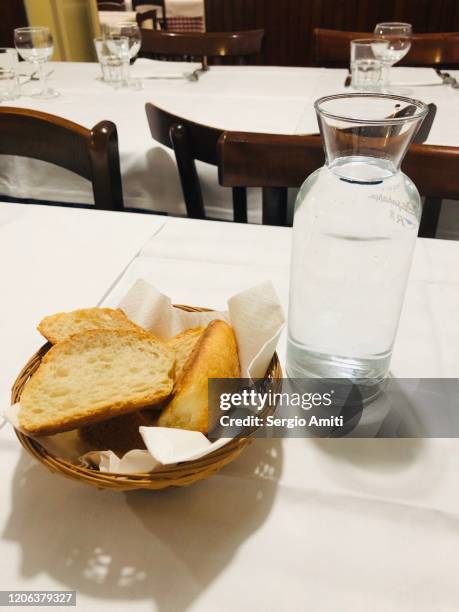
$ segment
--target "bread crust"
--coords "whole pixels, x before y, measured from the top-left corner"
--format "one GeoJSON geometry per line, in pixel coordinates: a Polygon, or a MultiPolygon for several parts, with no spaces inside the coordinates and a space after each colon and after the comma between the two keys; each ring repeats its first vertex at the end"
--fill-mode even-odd
{"type": "Polygon", "coordinates": [[[190,328],[170,338],[166,343],[170,348],[174,350],[176,357],[176,381],[175,386],[180,379],[185,366],[195,346],[205,329],[204,327],[198,327],[194,328],[190,328]]]}
{"type": "Polygon", "coordinates": [[[19,423],[22,430],[27,434],[35,436],[50,435],[75,429],[87,424],[96,423],[121,415],[137,411],[145,407],[154,406],[168,398],[172,390],[175,361],[175,357],[172,350],[153,336],[142,330],[111,330],[101,329],[82,332],[54,345],[44,357],[38,369],[31,378],[25,387],[20,400],[19,423]],[[79,414],[57,416],[53,416],[52,421],[47,424],[37,425],[28,416],[29,411],[33,412],[34,406],[28,397],[44,378],[48,376],[47,365],[58,361],[61,355],[70,349],[77,349],[79,343],[82,349],[86,346],[93,347],[99,339],[108,337],[135,340],[145,343],[160,350],[165,362],[165,367],[170,383],[163,389],[158,390],[154,389],[140,397],[112,402],[105,405],[102,400],[99,405],[91,408],[81,407],[79,414]]]}
{"type": "Polygon", "coordinates": [[[232,327],[222,320],[213,320],[207,327],[196,344],[183,370],[181,377],[177,380],[172,400],[165,407],[158,420],[158,425],[164,427],[174,427],[207,433],[213,427],[213,417],[209,415],[208,392],[208,379],[213,378],[235,378],[240,376],[240,367],[235,336],[232,327]]]}
{"type": "Polygon", "coordinates": [[[94,307],[95,308],[80,309],[68,312],[60,312],[43,318],[36,329],[50,342],[54,345],[77,333],[99,329],[127,329],[141,331],[146,331],[131,321],[121,309],[102,308],[94,307]],[[60,327],[73,324],[74,332],[63,336],[59,331],[60,327]]]}

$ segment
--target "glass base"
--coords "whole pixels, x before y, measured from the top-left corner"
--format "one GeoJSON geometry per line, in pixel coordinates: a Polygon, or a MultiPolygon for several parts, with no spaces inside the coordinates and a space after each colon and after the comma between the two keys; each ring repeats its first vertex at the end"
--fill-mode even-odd
{"type": "Polygon", "coordinates": [[[361,395],[360,399],[364,404],[372,402],[381,392],[388,374],[391,357],[391,351],[380,355],[376,355],[371,358],[352,358],[310,351],[289,339],[287,347],[286,374],[288,378],[299,379],[343,379],[357,386],[361,395]]]}
{"type": "Polygon", "coordinates": [[[141,79],[136,78],[132,78],[127,81],[127,87],[132,90],[141,90],[144,88],[144,84],[141,79]]]}
{"type": "Polygon", "coordinates": [[[55,90],[51,88],[48,88],[44,90],[36,93],[29,93],[30,97],[32,97],[36,99],[52,99],[57,97],[61,94],[55,90]]]}

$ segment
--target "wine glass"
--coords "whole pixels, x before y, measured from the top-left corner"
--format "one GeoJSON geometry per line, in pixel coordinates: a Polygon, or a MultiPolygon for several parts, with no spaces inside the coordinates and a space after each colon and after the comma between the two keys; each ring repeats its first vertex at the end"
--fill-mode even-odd
{"type": "Polygon", "coordinates": [[[32,96],[42,99],[49,99],[60,95],[56,91],[48,87],[45,71],[45,64],[51,58],[54,49],[52,36],[48,27],[23,27],[14,29],[14,40],[16,49],[22,58],[35,66],[38,74],[39,86],[39,91],[32,96]]]}
{"type": "MultiPolygon", "coordinates": [[[[131,63],[140,51],[141,45],[141,32],[139,26],[134,22],[124,22],[120,22],[108,25],[106,29],[106,36],[111,37],[116,36],[127,37],[129,42],[129,52],[131,63]]],[[[128,67],[127,80],[127,85],[131,87],[137,88],[141,87],[141,81],[131,78],[130,71],[130,67],[128,67]]]]}
{"type": "Polygon", "coordinates": [[[383,70],[382,85],[387,86],[389,82],[389,71],[390,67],[397,63],[407,54],[411,47],[412,28],[411,24],[399,22],[385,22],[377,24],[374,30],[375,37],[384,39],[389,41],[389,45],[383,49],[380,58],[383,65],[383,70]]]}

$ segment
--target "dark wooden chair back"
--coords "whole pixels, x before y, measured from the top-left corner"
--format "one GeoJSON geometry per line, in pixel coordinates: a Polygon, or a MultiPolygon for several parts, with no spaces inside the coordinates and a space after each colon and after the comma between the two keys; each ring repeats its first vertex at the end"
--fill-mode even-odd
{"type": "MultiPolygon", "coordinates": [[[[201,188],[195,162],[197,160],[216,166],[218,165],[217,145],[223,130],[196,123],[172,114],[148,103],[146,107],[146,112],[151,134],[154,140],[174,150],[188,217],[202,219],[206,218],[201,188]]],[[[233,192],[233,205],[234,221],[243,223],[247,223],[247,215],[246,192],[245,188],[234,187],[233,192]]]]}
{"type": "MultiPolygon", "coordinates": [[[[156,30],[158,21],[157,18],[156,10],[153,9],[140,12],[136,12],[136,21],[139,27],[142,29],[147,21],[151,20],[154,30],[156,30]]],[[[120,3],[116,2],[98,2],[98,10],[103,12],[106,11],[111,11],[126,12],[126,6],[124,2],[120,3]]]]}
{"type": "Polygon", "coordinates": [[[102,121],[90,129],[56,116],[33,110],[9,107],[0,107],[0,154],[33,158],[55,164],[91,181],[94,195],[94,201],[96,209],[115,210],[123,210],[123,200],[116,125],[109,121],[102,121]]]}
{"type": "Polygon", "coordinates": [[[157,7],[162,10],[160,15],[158,15],[157,20],[165,30],[166,28],[167,20],[166,11],[166,5],[165,0],[133,0],[133,7],[136,11],[137,7],[146,6],[144,5],[157,7]]]}
{"type": "MultiPolygon", "coordinates": [[[[400,63],[400,65],[417,66],[456,67],[459,63],[459,33],[445,33],[412,34],[412,45],[410,51],[400,63]]],[[[331,67],[348,67],[350,60],[350,41],[359,38],[370,38],[374,35],[368,32],[344,31],[317,28],[313,30],[312,43],[312,57],[315,65],[331,67]]]]}
{"type": "Polygon", "coordinates": [[[157,30],[158,23],[159,21],[156,10],[152,9],[153,10],[149,10],[141,12],[136,12],[136,20],[139,28],[144,29],[147,31],[157,30]],[[145,23],[151,20],[152,27],[147,29],[147,24],[145,23]]]}
{"type": "Polygon", "coordinates": [[[205,33],[197,32],[185,33],[143,30],[141,52],[143,56],[159,59],[168,58],[176,58],[197,59],[212,58],[215,64],[223,58],[237,59],[238,63],[244,64],[250,56],[257,55],[261,50],[265,30],[253,30],[238,32],[211,32],[205,33]]]}
{"type": "MultiPolygon", "coordinates": [[[[220,184],[227,187],[263,187],[263,223],[274,225],[286,225],[287,187],[299,188],[307,176],[324,164],[324,155],[320,136],[289,136],[225,132],[221,137],[218,144],[219,160],[219,176],[220,184]]],[[[402,166],[403,171],[413,180],[421,195],[426,198],[424,206],[419,235],[423,237],[435,237],[442,198],[459,200],[459,147],[447,147],[413,144],[408,151],[402,166]]]]}
{"type": "Polygon", "coordinates": [[[97,6],[99,11],[126,11],[126,7],[124,3],[125,2],[106,1],[108,2],[98,2],[97,6]]]}
{"type": "Polygon", "coordinates": [[[287,225],[287,188],[299,188],[309,174],[324,164],[324,154],[321,139],[317,136],[292,136],[235,132],[225,132],[220,138],[218,143],[219,179],[221,185],[227,187],[255,187],[262,188],[262,222],[266,225],[287,225]]]}

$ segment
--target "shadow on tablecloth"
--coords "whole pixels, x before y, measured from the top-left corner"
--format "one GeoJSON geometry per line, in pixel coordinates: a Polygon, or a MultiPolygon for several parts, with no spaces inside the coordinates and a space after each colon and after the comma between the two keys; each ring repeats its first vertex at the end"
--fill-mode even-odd
{"type": "MultiPolygon", "coordinates": [[[[234,463],[209,480],[185,488],[156,492],[142,491],[123,493],[96,490],[51,473],[23,453],[16,469],[13,484],[11,513],[2,537],[18,543],[22,550],[21,589],[28,578],[34,578],[33,588],[48,588],[56,581],[56,588],[77,590],[82,605],[84,595],[105,600],[151,600],[153,609],[178,612],[186,609],[221,573],[247,538],[260,528],[269,515],[276,495],[277,481],[282,471],[283,458],[281,440],[256,440],[234,463]],[[49,574],[41,587],[39,578],[40,574],[49,574]]],[[[13,590],[20,585],[8,585],[13,590]]]]}

